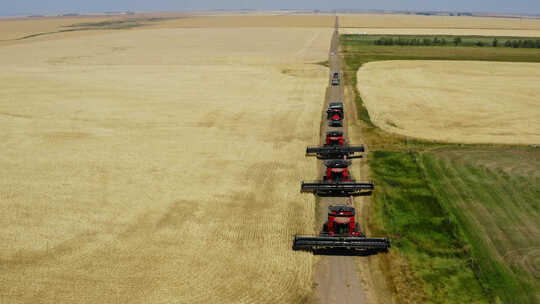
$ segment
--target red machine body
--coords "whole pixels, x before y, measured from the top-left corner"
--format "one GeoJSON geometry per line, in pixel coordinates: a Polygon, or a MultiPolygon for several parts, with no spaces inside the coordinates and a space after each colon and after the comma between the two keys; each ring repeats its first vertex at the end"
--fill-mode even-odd
{"type": "Polygon", "coordinates": [[[348,171],[348,167],[351,163],[350,161],[339,159],[334,160],[329,160],[324,162],[325,166],[327,167],[326,174],[323,179],[327,182],[348,182],[352,181],[348,171]]]}
{"type": "Polygon", "coordinates": [[[327,168],[327,173],[325,177],[325,181],[333,182],[342,181],[351,181],[348,170],[348,168],[327,168]]]}
{"type": "Polygon", "coordinates": [[[324,224],[322,235],[326,234],[330,236],[353,236],[357,237],[364,236],[358,230],[358,226],[355,220],[355,211],[353,207],[347,206],[329,206],[328,221],[324,224]]]}
{"type": "Polygon", "coordinates": [[[344,146],[345,140],[344,142],[343,132],[339,131],[331,131],[326,133],[326,146],[344,146]]]}
{"type": "Polygon", "coordinates": [[[334,121],[338,121],[343,119],[343,111],[340,109],[333,109],[328,112],[327,118],[334,121]]]}

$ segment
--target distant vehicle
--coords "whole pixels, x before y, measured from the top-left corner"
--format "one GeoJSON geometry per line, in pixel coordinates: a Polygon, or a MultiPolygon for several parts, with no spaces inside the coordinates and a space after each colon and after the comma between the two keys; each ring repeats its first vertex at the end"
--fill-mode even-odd
{"type": "Polygon", "coordinates": [[[335,72],[334,74],[333,72],[332,81],[332,85],[335,86],[339,85],[340,84],[339,73],[335,72]]]}

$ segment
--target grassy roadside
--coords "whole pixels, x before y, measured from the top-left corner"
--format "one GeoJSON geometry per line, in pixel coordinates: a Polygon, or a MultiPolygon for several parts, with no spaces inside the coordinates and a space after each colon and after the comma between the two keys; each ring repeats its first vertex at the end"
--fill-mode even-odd
{"type": "Polygon", "coordinates": [[[418,154],[406,152],[386,151],[376,151],[371,154],[370,164],[371,176],[377,186],[374,198],[376,218],[382,231],[390,234],[394,247],[407,257],[417,278],[423,282],[424,291],[427,295],[426,300],[441,303],[469,303],[495,300],[493,294],[485,291],[480,282],[476,279],[474,271],[467,264],[471,257],[470,247],[461,232],[455,219],[448,212],[431,189],[417,163],[418,154]]]}
{"type": "Polygon", "coordinates": [[[528,148],[499,145],[466,145],[458,143],[442,143],[409,138],[385,132],[373,125],[356,87],[356,72],[361,65],[370,61],[391,60],[463,60],[540,62],[540,51],[533,49],[519,49],[474,47],[378,46],[356,41],[349,36],[341,36],[341,50],[345,62],[344,75],[346,83],[355,94],[361,131],[372,153],[369,161],[371,177],[377,184],[374,200],[372,229],[379,234],[390,234],[396,249],[386,261],[387,276],[392,280],[400,272],[391,272],[403,262],[398,260],[402,257],[409,263],[415,281],[408,284],[416,298],[400,297],[406,290],[399,290],[397,302],[474,303],[536,303],[535,294],[540,294],[539,265],[540,245],[536,239],[540,230],[538,211],[540,207],[540,169],[538,151],[528,151],[528,162],[523,162],[524,157],[514,157],[528,148]],[[517,174],[515,168],[523,165],[525,174],[517,174]],[[479,162],[476,155],[483,155],[488,163],[479,162]],[[454,161],[450,156],[469,161],[454,161]],[[486,210],[496,210],[487,217],[486,210]],[[520,196],[522,187],[528,189],[520,196]],[[529,212],[521,212],[525,205],[529,212]]]}

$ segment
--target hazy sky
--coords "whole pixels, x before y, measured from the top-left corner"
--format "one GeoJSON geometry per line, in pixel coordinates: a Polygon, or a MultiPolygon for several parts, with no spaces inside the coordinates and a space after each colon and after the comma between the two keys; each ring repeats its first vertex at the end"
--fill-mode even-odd
{"type": "Polygon", "coordinates": [[[115,11],[151,11],[184,10],[231,9],[360,9],[412,10],[474,11],[479,12],[492,12],[540,14],[540,0],[336,0],[332,1],[324,0],[232,0],[228,1],[210,0],[83,0],[0,0],[0,15],[35,14],[48,14],[72,12],[92,12],[115,11]]]}

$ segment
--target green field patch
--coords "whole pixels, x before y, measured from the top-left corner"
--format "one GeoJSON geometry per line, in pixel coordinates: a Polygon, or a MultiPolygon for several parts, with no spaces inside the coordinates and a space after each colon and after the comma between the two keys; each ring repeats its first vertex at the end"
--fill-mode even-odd
{"type": "Polygon", "coordinates": [[[540,254],[540,209],[540,155],[531,149],[520,149],[498,149],[447,151],[422,154],[421,160],[430,184],[439,201],[450,210],[458,222],[471,246],[475,273],[485,285],[507,303],[537,303],[536,293],[540,293],[540,269],[533,266],[535,260],[540,254]],[[514,157],[514,163],[507,162],[510,157],[514,157]],[[515,167],[516,159],[519,159],[519,165],[515,167]]]}
{"type": "Polygon", "coordinates": [[[432,191],[421,168],[417,163],[418,154],[406,152],[384,151],[376,151],[371,154],[370,164],[371,176],[376,185],[376,191],[374,195],[374,206],[377,222],[377,226],[382,228],[380,232],[390,234],[394,247],[402,253],[410,261],[414,274],[424,287],[427,298],[430,302],[441,303],[458,303],[489,302],[495,300],[494,293],[484,287],[476,277],[470,262],[472,258],[469,244],[462,233],[455,219],[440,202],[437,196],[432,191]]]}

